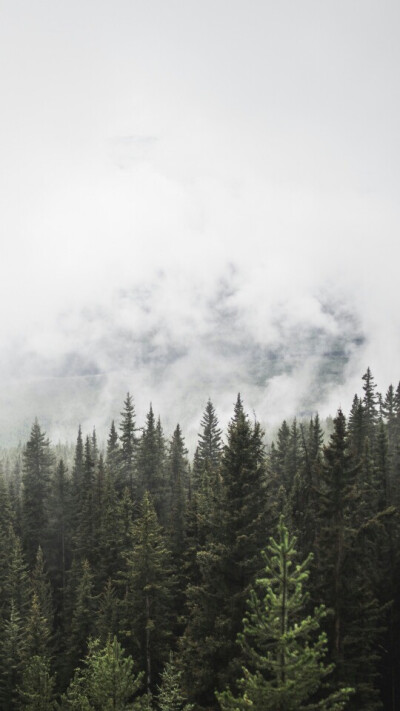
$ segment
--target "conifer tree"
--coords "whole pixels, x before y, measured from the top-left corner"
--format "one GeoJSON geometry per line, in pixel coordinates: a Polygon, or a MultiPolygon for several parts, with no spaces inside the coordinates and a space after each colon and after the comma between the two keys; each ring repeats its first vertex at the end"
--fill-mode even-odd
{"type": "Polygon", "coordinates": [[[13,604],[15,610],[24,624],[29,606],[29,582],[26,562],[20,538],[16,535],[10,526],[8,539],[9,545],[9,551],[8,566],[6,576],[3,582],[6,602],[4,610],[8,618],[10,610],[10,605],[13,604]]]}
{"type": "Polygon", "coordinates": [[[250,592],[247,611],[244,621],[244,632],[239,634],[239,642],[243,650],[246,663],[242,670],[243,676],[238,683],[240,694],[236,698],[230,690],[216,695],[223,711],[252,708],[256,711],[304,711],[314,709],[338,711],[345,708],[351,688],[323,693],[322,698],[318,693],[324,680],[332,671],[333,667],[324,663],[327,650],[327,641],[325,633],[319,630],[321,620],[325,614],[324,606],[317,607],[312,615],[306,615],[308,599],[307,593],[303,591],[303,585],[307,582],[310,557],[300,564],[296,564],[295,539],[290,536],[281,517],[277,540],[272,538],[264,554],[265,570],[263,577],[258,579],[250,592]]]}
{"type": "Polygon", "coordinates": [[[112,474],[107,467],[105,475],[104,490],[102,497],[102,507],[101,516],[96,523],[96,543],[97,553],[96,573],[97,589],[101,589],[109,578],[115,580],[118,573],[122,568],[125,554],[129,543],[129,533],[132,516],[132,503],[127,488],[120,499],[115,488],[112,474]]]}
{"type": "Polygon", "coordinates": [[[133,671],[134,665],[132,657],[126,656],[116,637],[106,642],[105,646],[101,647],[98,639],[90,641],[83,668],[77,669],[69,687],[62,700],[62,710],[67,711],[125,711],[133,708],[132,702],[137,695],[142,681],[142,674],[134,675],[133,671]]]}
{"type": "Polygon", "coordinates": [[[365,433],[364,408],[363,401],[355,394],[353,401],[349,417],[348,428],[348,450],[352,457],[353,465],[359,463],[364,449],[366,431],[365,433]]]}
{"type": "Polygon", "coordinates": [[[346,604],[343,585],[344,581],[343,568],[351,525],[351,510],[354,501],[355,481],[357,470],[352,464],[352,459],[347,447],[347,434],[346,421],[343,413],[340,409],[334,421],[334,432],[331,436],[329,444],[324,451],[324,466],[322,472],[320,494],[320,514],[321,518],[320,541],[322,548],[320,554],[320,565],[326,570],[325,599],[327,603],[334,610],[333,623],[333,646],[335,663],[339,663],[342,658],[343,626],[343,616],[346,604]]]}
{"type": "Polygon", "coordinates": [[[379,417],[378,406],[378,397],[376,393],[376,385],[370,369],[368,366],[366,373],[361,377],[364,382],[363,388],[364,392],[363,402],[364,416],[364,436],[368,436],[372,444],[374,440],[374,429],[379,417]]]}
{"type": "Polygon", "coordinates": [[[186,687],[191,692],[191,699],[202,705],[212,704],[215,688],[223,686],[236,675],[239,663],[240,649],[236,644],[236,636],[241,626],[248,589],[261,567],[261,551],[267,532],[266,472],[262,429],[258,423],[251,425],[238,395],[233,417],[228,428],[228,442],[224,449],[221,466],[222,491],[219,508],[220,525],[215,538],[211,538],[198,556],[202,580],[198,585],[190,587],[187,594],[188,622],[182,642],[182,654],[186,687]]]}
{"type": "Polygon", "coordinates": [[[0,641],[0,698],[1,708],[5,711],[15,711],[18,707],[18,686],[21,680],[24,652],[24,629],[22,620],[20,615],[13,600],[11,600],[9,615],[4,621],[2,625],[0,641]]]}
{"type": "Polygon", "coordinates": [[[53,627],[53,611],[51,589],[50,584],[45,569],[43,555],[41,548],[39,547],[37,554],[35,566],[31,576],[31,586],[32,592],[31,603],[26,626],[26,652],[28,657],[39,656],[43,657],[45,656],[50,657],[50,646],[53,627]]]}
{"type": "Polygon", "coordinates": [[[10,543],[10,537],[14,538],[14,532],[12,526],[12,512],[7,487],[1,471],[0,476],[0,618],[4,609],[8,602],[6,586],[5,585],[9,563],[10,543]]]}
{"type": "Polygon", "coordinates": [[[82,485],[83,475],[84,453],[84,449],[81,425],[79,425],[77,439],[76,443],[74,461],[74,465],[72,471],[72,480],[73,490],[74,496],[78,496],[80,490],[82,485]]]}
{"type": "Polygon", "coordinates": [[[187,702],[187,697],[183,689],[182,678],[182,672],[177,666],[172,653],[170,653],[168,662],[166,663],[161,676],[160,684],[158,688],[157,701],[157,706],[160,711],[190,711],[194,707],[187,702]]]}
{"type": "Polygon", "coordinates": [[[112,481],[117,490],[121,492],[123,488],[122,482],[120,480],[121,453],[119,446],[119,440],[114,421],[113,419],[112,421],[109,434],[107,441],[106,464],[106,468],[110,481],[112,481]]]}
{"type": "Polygon", "coordinates": [[[31,430],[31,435],[24,452],[23,495],[22,504],[22,525],[24,546],[29,564],[33,566],[38,546],[45,546],[48,523],[48,502],[50,486],[51,470],[53,463],[53,456],[50,450],[49,441],[41,429],[36,419],[31,430]]]}
{"type": "Polygon", "coordinates": [[[132,549],[127,556],[126,571],[123,575],[123,580],[125,591],[121,612],[123,632],[128,647],[140,664],[140,668],[146,672],[146,688],[148,693],[153,691],[163,664],[167,657],[173,628],[172,595],[174,583],[170,555],[165,543],[161,528],[157,520],[156,512],[148,494],[146,492],[141,506],[140,515],[133,526],[132,535],[132,549]]]}
{"type": "Polygon", "coordinates": [[[74,603],[70,628],[67,652],[69,665],[68,666],[69,670],[73,670],[87,652],[87,648],[88,640],[93,631],[94,621],[93,575],[88,561],[85,559],[81,564],[81,569],[80,578],[75,592],[74,603]]]}
{"type": "Polygon", "coordinates": [[[71,483],[67,475],[67,471],[62,458],[59,462],[51,482],[49,519],[47,548],[48,552],[48,563],[49,575],[55,592],[54,601],[54,608],[60,616],[64,603],[64,598],[66,583],[66,572],[70,565],[72,553],[71,549],[72,541],[72,531],[70,525],[71,521],[69,516],[71,504],[71,483]]]}
{"type": "Polygon", "coordinates": [[[112,638],[118,631],[118,599],[111,579],[109,578],[106,583],[102,592],[99,598],[98,608],[96,614],[95,633],[95,637],[99,639],[101,644],[105,644],[108,638],[112,638]]]}
{"type": "Polygon", "coordinates": [[[23,672],[22,677],[21,685],[18,689],[20,704],[19,708],[28,711],[54,711],[56,707],[54,698],[55,677],[51,674],[49,658],[41,656],[34,656],[29,659],[23,672]]]}
{"type": "Polygon", "coordinates": [[[175,561],[179,568],[182,562],[182,558],[185,548],[185,521],[186,499],[189,481],[187,453],[183,436],[179,424],[178,424],[173,434],[169,449],[168,462],[170,496],[169,519],[168,524],[170,548],[175,561]]]}
{"type": "Polygon", "coordinates": [[[197,465],[199,472],[199,477],[206,472],[210,474],[217,471],[220,465],[222,453],[222,432],[219,426],[214,406],[209,398],[201,422],[201,431],[199,434],[197,452],[197,465]]]}
{"type": "Polygon", "coordinates": [[[127,486],[131,497],[134,501],[136,494],[136,470],[135,463],[137,443],[136,439],[135,410],[132,397],[128,392],[124,404],[124,408],[121,414],[122,419],[120,425],[121,457],[121,474],[124,488],[127,486]]]}
{"type": "Polygon", "coordinates": [[[353,458],[349,450],[346,420],[340,409],[334,421],[334,431],[324,451],[324,465],[322,470],[319,505],[318,570],[321,585],[319,592],[324,602],[333,614],[325,621],[332,658],[336,666],[335,677],[339,683],[356,686],[355,693],[349,703],[349,708],[370,711],[381,708],[377,699],[376,676],[373,671],[376,664],[375,647],[379,642],[380,612],[373,591],[372,580],[368,573],[369,564],[358,538],[363,532],[368,521],[358,522],[362,510],[359,481],[363,465],[353,466],[353,458]]]}
{"type": "Polygon", "coordinates": [[[137,451],[138,487],[138,493],[141,501],[146,491],[150,494],[159,518],[163,515],[163,508],[166,492],[164,472],[165,464],[165,449],[163,436],[157,431],[157,425],[151,404],[141,438],[139,441],[137,451]]]}
{"type": "Polygon", "coordinates": [[[287,491],[289,490],[289,479],[286,470],[286,462],[288,454],[290,435],[290,429],[285,419],[278,431],[276,444],[271,449],[271,454],[270,461],[272,470],[277,481],[284,486],[287,491]]]}
{"type": "Polygon", "coordinates": [[[87,559],[93,562],[94,551],[95,521],[95,506],[94,499],[95,477],[95,470],[91,443],[89,437],[86,437],[84,448],[84,456],[82,478],[78,491],[78,511],[76,523],[75,542],[75,554],[80,560],[87,559]]]}

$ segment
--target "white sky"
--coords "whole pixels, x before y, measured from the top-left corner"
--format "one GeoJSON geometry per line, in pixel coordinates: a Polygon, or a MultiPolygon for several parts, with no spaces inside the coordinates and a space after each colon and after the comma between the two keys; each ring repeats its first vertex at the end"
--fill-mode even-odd
{"type": "MultiPolygon", "coordinates": [[[[119,371],[100,345],[114,327],[138,339],[151,330],[161,349],[171,342],[188,349],[185,357],[158,390],[158,409],[165,410],[179,382],[182,393],[175,407],[179,419],[194,385],[201,404],[210,396],[226,410],[246,381],[237,362],[216,357],[203,342],[213,336],[209,304],[217,300],[222,281],[233,286],[229,299],[238,327],[257,344],[285,345],[285,335],[313,325],[333,334],[340,327],[321,308],[321,300],[329,298],[353,314],[366,340],[346,365],[343,387],[323,396],[320,408],[333,413],[339,404],[347,409],[364,370],[370,365],[382,390],[400,379],[399,211],[400,119],[400,4],[383,0],[278,0],[78,0],[0,0],[0,314],[4,348],[0,352],[0,390],[11,382],[48,377],[53,363],[72,350],[95,359],[103,372],[119,371]],[[147,308],[139,308],[130,290],[140,288],[147,308]],[[283,336],[276,323],[286,323],[283,336]],[[201,392],[202,377],[209,390],[201,392]]],[[[249,404],[263,418],[294,413],[315,373],[315,358],[310,357],[297,372],[273,379],[263,391],[249,388],[249,404]]],[[[125,363],[118,375],[118,386],[149,402],[152,380],[145,366],[128,371],[125,363]]]]}

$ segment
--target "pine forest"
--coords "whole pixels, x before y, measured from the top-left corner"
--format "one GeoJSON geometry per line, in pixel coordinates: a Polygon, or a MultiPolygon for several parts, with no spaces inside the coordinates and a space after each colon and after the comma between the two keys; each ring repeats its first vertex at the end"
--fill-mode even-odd
{"type": "Polygon", "coordinates": [[[253,711],[398,711],[400,702],[400,385],[380,394],[368,368],[348,413],[338,409],[330,432],[324,432],[319,416],[282,422],[272,443],[267,445],[263,429],[238,395],[225,433],[219,425],[218,408],[209,399],[201,419],[196,451],[190,459],[180,425],[169,438],[151,405],[144,423],[137,423],[134,398],[127,393],[118,422],[111,422],[105,448],[97,442],[96,432],[84,433],[78,425],[75,449],[52,445],[37,419],[33,424],[28,442],[18,450],[3,451],[0,487],[0,708],[4,711],[27,709],[41,711],[59,710],[253,711]]]}

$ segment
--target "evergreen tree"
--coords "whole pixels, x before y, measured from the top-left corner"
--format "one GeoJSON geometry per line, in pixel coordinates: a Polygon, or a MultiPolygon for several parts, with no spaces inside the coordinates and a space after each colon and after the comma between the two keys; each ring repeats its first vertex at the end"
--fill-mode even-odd
{"type": "Polygon", "coordinates": [[[201,431],[199,435],[197,451],[197,464],[199,471],[199,477],[206,472],[209,474],[217,471],[220,465],[222,453],[222,432],[219,426],[214,406],[209,398],[201,422],[201,431]]]}
{"type": "Polygon", "coordinates": [[[186,687],[190,691],[192,700],[203,705],[212,704],[215,687],[223,686],[235,676],[239,664],[240,650],[235,641],[241,626],[248,589],[261,567],[261,549],[267,533],[266,471],[262,429],[257,422],[252,426],[244,412],[241,400],[238,395],[233,417],[228,427],[228,442],[224,449],[221,466],[222,489],[218,512],[220,523],[219,529],[214,530],[216,537],[210,538],[203,550],[198,553],[201,576],[201,584],[188,588],[188,622],[182,642],[182,653],[186,687]]]}
{"type": "Polygon", "coordinates": [[[379,415],[378,406],[378,397],[376,393],[376,385],[370,369],[368,366],[366,373],[361,377],[364,382],[363,388],[364,392],[363,402],[364,414],[364,436],[368,436],[372,443],[374,439],[374,430],[378,420],[379,415]]]}
{"type": "Polygon", "coordinates": [[[124,487],[127,486],[131,497],[133,501],[136,496],[136,470],[135,463],[137,443],[136,440],[135,411],[133,399],[128,392],[124,404],[124,408],[121,414],[122,419],[120,425],[121,457],[121,474],[124,487]]]}
{"type": "Polygon", "coordinates": [[[372,578],[368,573],[368,551],[360,544],[368,521],[360,521],[363,505],[361,499],[360,478],[363,465],[353,466],[353,458],[349,450],[346,423],[343,413],[340,409],[334,421],[334,431],[324,452],[324,465],[322,470],[319,509],[318,571],[321,585],[319,592],[322,599],[333,614],[325,621],[332,658],[336,666],[335,677],[338,683],[355,686],[355,693],[349,704],[349,708],[370,711],[380,708],[376,685],[376,647],[379,641],[381,623],[379,618],[381,614],[373,590],[372,578]]]}
{"type": "Polygon", "coordinates": [[[5,606],[3,610],[9,619],[10,608],[12,604],[16,612],[24,624],[29,606],[29,582],[27,568],[20,538],[16,535],[10,526],[8,538],[9,547],[8,564],[6,575],[4,580],[5,606]]]}
{"type": "Polygon", "coordinates": [[[24,652],[25,648],[24,643],[24,629],[21,617],[12,599],[11,602],[9,616],[2,624],[0,643],[0,698],[1,708],[5,711],[15,711],[18,707],[18,686],[21,680],[24,652]]]}
{"type": "Polygon", "coordinates": [[[163,506],[166,493],[165,488],[164,472],[165,464],[165,447],[163,437],[160,438],[151,404],[146,419],[146,423],[140,440],[138,444],[137,455],[138,483],[138,494],[142,500],[145,490],[150,494],[159,518],[163,515],[163,506]]]}
{"type": "Polygon", "coordinates": [[[18,690],[21,705],[18,707],[30,711],[54,711],[55,707],[54,695],[55,679],[50,670],[50,663],[48,658],[40,656],[33,656],[29,660],[23,672],[21,685],[18,690]]]}
{"type": "Polygon", "coordinates": [[[79,497],[77,502],[78,508],[78,512],[76,521],[75,544],[75,553],[80,560],[87,559],[93,562],[95,546],[95,504],[94,500],[95,478],[95,468],[91,443],[89,437],[86,437],[84,449],[84,457],[81,483],[77,492],[79,497]]]}
{"type": "Polygon", "coordinates": [[[167,657],[173,626],[172,603],[173,580],[170,554],[165,544],[161,528],[157,520],[156,512],[147,492],[142,502],[140,514],[132,529],[132,548],[127,557],[126,570],[123,576],[125,591],[121,612],[123,633],[129,647],[134,653],[140,664],[140,668],[146,672],[146,688],[148,693],[153,691],[163,664],[167,657]]]}
{"type": "Polygon", "coordinates": [[[73,609],[69,635],[68,647],[67,651],[69,666],[70,670],[74,669],[79,662],[87,652],[87,648],[88,640],[93,630],[94,622],[93,575],[88,561],[84,560],[81,565],[81,575],[75,593],[75,603],[73,609]]]}
{"type": "Polygon", "coordinates": [[[348,428],[348,448],[350,455],[351,453],[353,463],[355,464],[359,463],[364,449],[366,431],[364,417],[365,415],[363,401],[355,394],[349,417],[348,428]]]}
{"type": "Polygon", "coordinates": [[[164,668],[161,677],[161,682],[158,688],[157,701],[157,706],[160,711],[190,711],[194,707],[188,703],[187,697],[183,689],[182,680],[182,671],[178,669],[173,657],[172,653],[170,653],[169,659],[164,668]]]}
{"type": "Polygon", "coordinates": [[[327,641],[325,633],[319,631],[320,622],[325,613],[324,606],[317,607],[312,615],[306,615],[308,597],[302,588],[308,577],[309,558],[300,564],[296,564],[295,538],[291,537],[281,518],[278,541],[272,538],[264,555],[265,563],[265,572],[250,592],[247,614],[244,619],[244,632],[239,635],[239,642],[244,652],[246,663],[242,670],[243,675],[238,684],[241,693],[237,698],[229,690],[216,695],[223,711],[252,708],[256,711],[304,711],[314,709],[338,711],[345,707],[351,688],[324,693],[321,700],[319,693],[323,681],[332,671],[333,667],[324,663],[327,650],[327,641]]]}
{"type": "Polygon", "coordinates": [[[96,616],[95,635],[100,641],[100,643],[105,644],[108,638],[112,638],[118,631],[118,600],[114,586],[110,578],[109,578],[106,583],[102,592],[99,598],[99,602],[96,616]]]}
{"type": "Polygon", "coordinates": [[[170,496],[169,519],[168,525],[170,546],[171,551],[178,568],[181,568],[185,546],[185,522],[186,500],[189,482],[187,452],[179,423],[173,434],[169,449],[168,462],[170,496]]]}
{"type": "Polygon", "coordinates": [[[6,588],[6,581],[9,564],[10,544],[10,537],[14,538],[14,532],[12,526],[12,513],[8,491],[6,484],[3,477],[2,471],[0,474],[0,618],[8,601],[8,592],[6,588]]]}
{"type": "Polygon", "coordinates": [[[89,644],[88,652],[82,669],[77,669],[73,679],[62,701],[62,708],[66,711],[116,711],[127,711],[134,708],[132,701],[137,695],[141,685],[142,674],[134,675],[133,670],[134,664],[131,656],[126,656],[116,637],[106,642],[105,647],[100,647],[99,640],[92,640],[89,644]]]}
{"type": "Polygon", "coordinates": [[[121,452],[120,450],[117,431],[113,420],[111,424],[110,430],[107,442],[106,465],[106,470],[110,480],[117,489],[120,493],[124,487],[120,478],[121,452]]]}
{"type": "Polygon", "coordinates": [[[69,515],[71,504],[71,483],[67,475],[67,471],[63,460],[61,459],[58,464],[51,485],[47,551],[48,549],[48,569],[54,592],[54,609],[57,616],[57,621],[60,621],[65,602],[66,574],[71,564],[72,550],[72,533],[69,515]]]}
{"type": "Polygon", "coordinates": [[[49,441],[41,429],[36,419],[31,430],[31,435],[24,452],[23,495],[22,504],[22,525],[24,546],[27,556],[28,564],[33,565],[39,544],[45,546],[48,523],[48,504],[50,485],[51,471],[53,463],[53,456],[50,450],[49,441]]]}

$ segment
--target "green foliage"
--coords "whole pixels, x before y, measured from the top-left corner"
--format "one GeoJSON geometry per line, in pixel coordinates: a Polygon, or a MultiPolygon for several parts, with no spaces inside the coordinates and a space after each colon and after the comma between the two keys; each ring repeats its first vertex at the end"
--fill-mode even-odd
{"type": "Polygon", "coordinates": [[[138,444],[137,455],[138,487],[138,496],[141,501],[146,491],[150,494],[156,510],[159,519],[163,518],[165,521],[165,498],[166,494],[165,467],[165,447],[164,438],[162,432],[157,425],[151,404],[149,411],[146,417],[146,421],[141,438],[138,444]]]}
{"type": "Polygon", "coordinates": [[[16,708],[17,692],[17,687],[21,679],[22,665],[22,661],[25,649],[25,642],[23,632],[23,625],[21,617],[12,600],[11,601],[9,617],[3,621],[1,632],[0,647],[0,666],[1,670],[0,681],[0,696],[1,708],[5,711],[10,711],[16,708]]]}
{"type": "Polygon", "coordinates": [[[173,591],[174,583],[170,553],[166,546],[162,530],[157,520],[156,512],[147,492],[143,499],[139,516],[132,528],[132,549],[126,558],[126,570],[122,577],[124,588],[124,597],[121,604],[121,623],[123,636],[139,663],[141,669],[146,670],[146,687],[148,692],[152,691],[167,655],[173,628],[173,591]]]}
{"type": "Polygon", "coordinates": [[[74,677],[66,693],[62,699],[62,708],[66,711],[128,711],[134,708],[134,700],[138,693],[142,680],[142,674],[134,675],[133,671],[134,665],[132,658],[126,655],[116,637],[107,639],[106,644],[102,647],[97,639],[90,641],[87,654],[84,660],[83,667],[76,670],[74,677]]]}
{"type": "Polygon", "coordinates": [[[43,547],[46,537],[48,522],[48,504],[50,485],[51,471],[54,461],[49,442],[45,435],[42,431],[37,420],[35,420],[31,432],[30,438],[26,446],[24,453],[23,493],[22,504],[22,527],[24,544],[29,564],[33,564],[39,544],[43,547]]]}
{"type": "Polygon", "coordinates": [[[161,676],[161,682],[158,688],[157,701],[157,706],[160,711],[190,711],[194,707],[187,702],[187,697],[183,689],[182,678],[182,671],[178,669],[171,652],[168,661],[165,666],[161,676]]]}
{"type": "Polygon", "coordinates": [[[22,683],[18,690],[20,698],[21,708],[27,711],[54,711],[55,707],[54,695],[55,679],[51,674],[49,659],[44,656],[35,655],[29,658],[22,675],[22,683]]]}
{"type": "Polygon", "coordinates": [[[68,647],[69,665],[72,669],[76,666],[87,651],[87,641],[93,630],[94,622],[93,575],[88,561],[84,560],[80,567],[80,577],[75,591],[74,602],[70,627],[68,647]]]}
{"type": "MultiPolygon", "coordinates": [[[[223,704],[258,705],[264,693],[268,709],[274,682],[277,689],[278,652],[270,640],[278,635],[279,610],[266,613],[281,594],[271,575],[263,574],[262,551],[282,512],[304,565],[288,564],[289,577],[299,575],[294,589],[287,583],[292,602],[297,588],[299,610],[288,615],[288,632],[281,638],[284,658],[297,663],[280,674],[288,679],[295,667],[300,677],[283,696],[292,700],[316,686],[308,700],[298,700],[298,708],[332,708],[342,704],[340,688],[355,687],[347,705],[348,711],[397,711],[400,704],[400,386],[380,397],[369,368],[363,378],[363,394],[354,398],[348,423],[340,410],[332,425],[332,435],[325,448],[319,417],[283,423],[266,457],[262,427],[246,415],[239,395],[223,446],[213,403],[207,402],[191,469],[181,427],[176,427],[167,449],[162,428],[150,407],[143,428],[137,428],[132,397],[126,398],[118,430],[112,422],[105,455],[94,431],[85,439],[79,426],[76,448],[58,445],[53,449],[35,421],[27,445],[5,453],[0,468],[0,707],[6,711],[25,708],[49,709],[67,688],[76,667],[83,663],[62,703],[79,708],[106,708],[89,688],[86,657],[90,635],[99,639],[91,653],[98,661],[115,633],[144,673],[146,692],[139,700],[136,693],[124,703],[126,707],[187,709],[187,700],[211,711],[215,706],[215,692],[231,686],[223,704]],[[169,650],[174,649],[177,655],[168,663],[169,650]],[[306,583],[310,595],[299,595],[306,583]],[[323,688],[329,682],[336,695],[323,688]],[[52,467],[56,451],[59,463],[52,467]],[[268,595],[261,587],[268,582],[268,595]]],[[[277,554],[269,552],[270,567],[277,554]]]]}
{"type": "Polygon", "coordinates": [[[324,694],[322,699],[317,696],[324,679],[332,672],[333,666],[324,664],[327,648],[326,634],[319,631],[320,622],[325,614],[324,606],[317,607],[311,616],[305,614],[308,598],[302,587],[308,578],[309,558],[300,564],[296,564],[295,539],[290,536],[281,518],[277,540],[272,538],[264,554],[265,564],[265,573],[251,590],[248,602],[248,610],[244,620],[244,632],[239,635],[239,642],[244,652],[247,665],[243,667],[243,676],[238,683],[240,694],[236,698],[230,690],[216,695],[223,711],[252,708],[256,711],[305,711],[309,709],[338,710],[344,708],[351,689],[344,689],[324,694]]]}
{"type": "Polygon", "coordinates": [[[128,392],[124,404],[124,408],[121,414],[122,419],[120,425],[121,457],[121,467],[120,469],[122,482],[122,486],[128,488],[132,500],[135,498],[137,485],[135,474],[135,460],[137,444],[136,438],[135,415],[135,410],[132,396],[128,392]]]}

